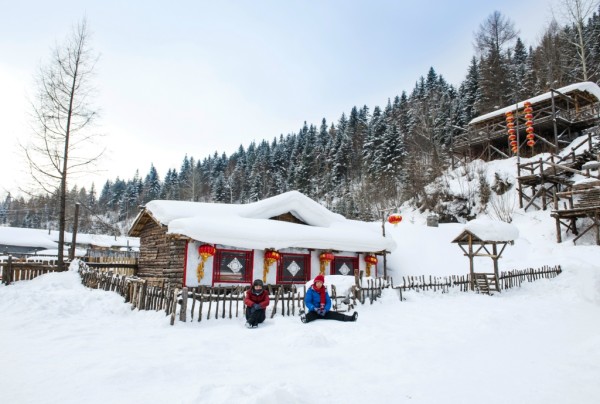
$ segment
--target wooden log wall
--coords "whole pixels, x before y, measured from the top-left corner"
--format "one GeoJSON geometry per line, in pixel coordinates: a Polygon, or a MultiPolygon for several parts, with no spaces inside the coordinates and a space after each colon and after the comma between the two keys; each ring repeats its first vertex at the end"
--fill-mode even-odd
{"type": "Polygon", "coordinates": [[[159,281],[179,287],[182,286],[184,262],[185,258],[185,247],[186,241],[167,236],[165,227],[159,225],[153,221],[148,221],[144,226],[140,234],[140,250],[137,276],[143,279],[153,280],[154,282],[159,281]]]}

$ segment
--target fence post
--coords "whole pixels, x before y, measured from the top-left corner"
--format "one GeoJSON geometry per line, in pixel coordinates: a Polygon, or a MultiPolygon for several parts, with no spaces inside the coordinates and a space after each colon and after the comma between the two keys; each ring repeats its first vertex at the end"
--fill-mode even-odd
{"type": "Polygon", "coordinates": [[[12,255],[9,255],[6,269],[7,273],[6,280],[6,285],[10,285],[13,281],[13,276],[12,259],[12,255]]]}

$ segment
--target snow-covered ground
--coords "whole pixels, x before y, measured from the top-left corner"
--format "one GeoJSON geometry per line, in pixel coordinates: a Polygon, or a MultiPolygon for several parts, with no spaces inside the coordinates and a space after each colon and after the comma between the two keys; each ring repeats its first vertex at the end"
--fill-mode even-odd
{"type": "MultiPolygon", "coordinates": [[[[452,290],[445,295],[438,292],[406,292],[401,303],[395,291],[388,289],[374,304],[358,305],[359,318],[356,323],[318,321],[303,325],[297,317],[273,317],[255,330],[245,329],[241,318],[170,324],[162,312],[135,312],[115,293],[83,288],[76,272],[48,274],[32,280],[0,287],[0,402],[5,403],[260,403],[361,403],[365,402],[416,403],[598,403],[600,391],[600,247],[593,244],[593,234],[576,247],[569,240],[557,245],[553,220],[547,212],[524,212],[516,209],[512,219],[520,234],[514,246],[508,246],[500,262],[500,270],[536,268],[546,265],[561,265],[564,272],[556,278],[534,282],[490,296],[452,290]]],[[[436,228],[425,226],[425,215],[405,209],[403,223],[386,228],[399,245],[388,261],[391,275],[465,275],[468,271],[468,261],[456,245],[450,243],[465,227],[461,224],[443,224],[436,228]]]]}

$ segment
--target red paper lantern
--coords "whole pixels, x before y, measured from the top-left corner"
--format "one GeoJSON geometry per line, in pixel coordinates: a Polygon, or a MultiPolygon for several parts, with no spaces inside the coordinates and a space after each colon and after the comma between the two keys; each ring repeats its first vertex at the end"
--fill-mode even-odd
{"type": "Polygon", "coordinates": [[[402,221],[402,216],[399,214],[393,214],[388,217],[388,222],[394,225],[396,225],[402,221]]]}
{"type": "Polygon", "coordinates": [[[509,135],[513,135],[516,134],[516,130],[514,129],[508,129],[508,131],[507,131],[509,135]]]}
{"type": "Polygon", "coordinates": [[[525,101],[524,104],[525,107],[527,107],[531,106],[531,102],[529,101],[525,101]]]}
{"type": "Polygon", "coordinates": [[[334,257],[333,253],[329,252],[324,252],[320,254],[319,258],[321,262],[323,262],[327,263],[333,261],[334,257]]]}
{"type": "Polygon", "coordinates": [[[517,140],[516,139],[516,135],[512,134],[514,135],[511,135],[507,138],[511,141],[517,140]]]}
{"type": "Polygon", "coordinates": [[[509,128],[514,128],[515,125],[514,122],[508,122],[507,125],[508,128],[511,129],[509,128]]]}
{"type": "Polygon", "coordinates": [[[513,147],[513,148],[517,146],[518,144],[516,140],[514,140],[510,142],[511,147],[513,147]]]}
{"type": "Polygon", "coordinates": [[[527,120],[525,124],[527,127],[532,126],[533,126],[533,121],[531,120],[528,120],[528,122],[527,120]]]}
{"type": "Polygon", "coordinates": [[[530,120],[534,119],[533,118],[533,114],[529,113],[525,115],[525,119],[530,120]]]}
{"type": "Polygon", "coordinates": [[[513,112],[511,111],[507,111],[506,113],[505,111],[505,116],[508,117],[513,115],[513,112]]]}
{"type": "Polygon", "coordinates": [[[376,256],[372,255],[366,255],[364,258],[365,262],[372,265],[376,265],[378,262],[378,260],[376,256]]]}
{"type": "Polygon", "coordinates": [[[510,123],[514,121],[514,117],[511,115],[512,116],[507,116],[506,119],[507,122],[510,123]]]}
{"type": "Polygon", "coordinates": [[[532,127],[527,127],[526,130],[527,133],[530,134],[534,132],[536,130],[532,127]]]}
{"type": "Polygon", "coordinates": [[[214,256],[216,252],[216,248],[214,246],[207,244],[202,244],[198,249],[199,255],[205,259],[209,257],[214,256]]]}
{"type": "Polygon", "coordinates": [[[535,141],[533,140],[528,140],[527,143],[528,146],[533,147],[535,145],[535,141]]]}
{"type": "Polygon", "coordinates": [[[529,140],[533,140],[535,137],[535,136],[532,132],[531,134],[527,134],[526,138],[529,140]]]}
{"type": "Polygon", "coordinates": [[[280,253],[274,250],[267,250],[264,255],[264,259],[269,261],[272,262],[277,261],[280,257],[280,253]]]}
{"type": "Polygon", "coordinates": [[[533,109],[531,107],[527,107],[524,109],[524,113],[528,114],[533,112],[533,109]]]}

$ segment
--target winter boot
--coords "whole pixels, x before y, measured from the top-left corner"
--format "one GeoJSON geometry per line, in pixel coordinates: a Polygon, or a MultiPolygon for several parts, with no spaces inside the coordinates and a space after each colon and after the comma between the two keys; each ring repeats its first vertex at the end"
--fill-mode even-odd
{"type": "Polygon", "coordinates": [[[245,325],[245,327],[251,329],[249,328],[254,328],[252,324],[250,322],[246,322],[245,325]]]}
{"type": "Polygon", "coordinates": [[[351,317],[351,320],[349,320],[354,322],[357,321],[358,315],[359,314],[355,311],[351,317]]]}
{"type": "Polygon", "coordinates": [[[306,323],[306,314],[304,310],[300,310],[300,318],[302,323],[306,323]]]}

